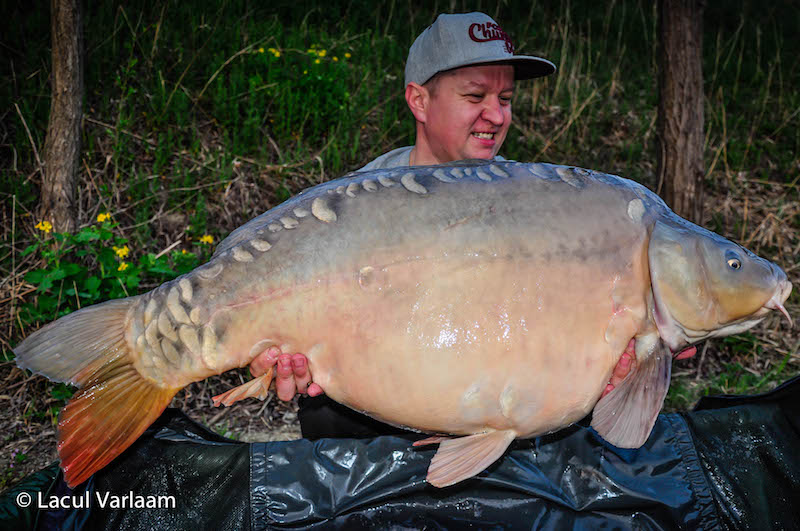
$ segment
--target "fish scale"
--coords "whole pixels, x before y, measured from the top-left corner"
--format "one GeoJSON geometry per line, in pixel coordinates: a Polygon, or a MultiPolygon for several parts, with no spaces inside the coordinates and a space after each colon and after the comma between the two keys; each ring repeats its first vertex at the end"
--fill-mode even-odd
{"type": "MultiPolygon", "coordinates": [[[[146,294],[78,311],[38,331],[15,349],[19,366],[83,387],[65,409],[59,427],[60,449],[66,480],[74,486],[111,460],[158,416],[177,390],[194,381],[248,364],[271,347],[306,354],[313,378],[331,398],[383,421],[423,432],[468,436],[462,438],[434,437],[417,444],[440,443],[427,478],[434,486],[447,486],[476,474],[501,455],[514,437],[531,437],[562,428],[594,410],[593,426],[611,443],[630,448],[644,444],[667,391],[672,355],[706,337],[743,331],[761,321],[770,309],[781,309],[792,288],[780,268],[725,239],[677,217],[656,195],[633,181],[587,169],[546,164],[466,161],[451,165],[359,172],[309,189],[236,229],[221,243],[208,263],[146,294]],[[620,386],[600,400],[610,375],[630,340],[635,340],[637,366],[620,386]],[[99,337],[89,357],[58,344],[59,339],[77,333],[99,337]],[[113,424],[105,419],[110,411],[131,421],[113,424]],[[131,409],[131,397],[145,401],[131,409]]],[[[268,373],[214,399],[227,405],[245,397],[264,397],[272,374],[268,373]]]]}

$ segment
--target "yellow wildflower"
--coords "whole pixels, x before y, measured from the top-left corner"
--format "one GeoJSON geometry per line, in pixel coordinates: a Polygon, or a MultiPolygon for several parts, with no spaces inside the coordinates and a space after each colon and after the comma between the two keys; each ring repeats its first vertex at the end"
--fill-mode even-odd
{"type": "Polygon", "coordinates": [[[184,255],[188,254],[188,251],[186,249],[182,249],[181,252],[182,255],[184,255]]]}
{"type": "Polygon", "coordinates": [[[308,73],[307,69],[306,71],[305,69],[303,72],[304,75],[308,73]]]}
{"type": "Polygon", "coordinates": [[[206,234],[201,237],[199,241],[202,243],[211,244],[214,242],[213,237],[210,235],[206,234]]]}
{"type": "Polygon", "coordinates": [[[129,254],[129,249],[127,245],[124,246],[120,248],[113,245],[113,249],[119,258],[124,258],[128,256],[129,254]]]}
{"type": "Polygon", "coordinates": [[[317,53],[319,57],[325,57],[327,52],[326,51],[324,48],[323,50],[319,50],[317,53]]]}
{"type": "Polygon", "coordinates": [[[281,56],[281,52],[277,50],[275,50],[274,55],[277,58],[281,56]]]}
{"type": "Polygon", "coordinates": [[[124,262],[123,262],[119,265],[118,270],[119,271],[125,271],[128,267],[128,263],[124,262]]]}
{"type": "Polygon", "coordinates": [[[320,64],[320,59],[315,59],[314,63],[316,64],[320,64]]]}
{"type": "Polygon", "coordinates": [[[53,228],[51,223],[50,222],[45,220],[46,221],[41,221],[35,225],[35,228],[46,233],[47,233],[51,232],[52,228],[53,228]]]}
{"type": "Polygon", "coordinates": [[[101,223],[106,221],[110,219],[111,218],[110,213],[106,212],[104,213],[100,213],[97,217],[97,222],[101,223]]]}
{"type": "Polygon", "coordinates": [[[338,57],[336,56],[334,56],[333,59],[334,62],[338,62],[338,57]]]}
{"type": "Polygon", "coordinates": [[[351,58],[351,54],[348,52],[347,51],[344,55],[347,59],[351,58]]]}
{"type": "Polygon", "coordinates": [[[263,54],[264,53],[264,49],[265,48],[261,47],[258,50],[258,52],[263,54]]]}

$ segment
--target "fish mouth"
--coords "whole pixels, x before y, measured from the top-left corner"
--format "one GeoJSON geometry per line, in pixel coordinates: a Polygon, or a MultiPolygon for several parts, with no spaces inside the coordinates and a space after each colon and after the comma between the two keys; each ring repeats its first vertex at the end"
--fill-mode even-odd
{"type": "Polygon", "coordinates": [[[762,321],[771,310],[778,310],[787,318],[790,327],[793,327],[793,320],[783,304],[789,296],[792,290],[792,284],[784,278],[778,284],[772,297],[756,312],[750,316],[731,322],[712,330],[695,330],[687,328],[673,318],[668,309],[660,299],[658,288],[654,285],[652,289],[654,306],[653,311],[656,324],[662,339],[674,354],[679,353],[688,346],[713,337],[722,337],[743,332],[751,328],[762,321]]]}
{"type": "Polygon", "coordinates": [[[756,312],[752,316],[735,321],[720,329],[710,333],[707,337],[730,335],[744,331],[750,328],[764,319],[771,310],[778,310],[785,316],[789,323],[789,327],[793,327],[793,321],[783,304],[790,295],[792,288],[792,284],[784,278],[779,281],[773,296],[756,312]]]}
{"type": "Polygon", "coordinates": [[[793,320],[783,304],[788,298],[792,290],[792,283],[785,279],[779,286],[772,298],[770,298],[763,307],[772,310],[778,310],[785,316],[789,323],[790,328],[793,327],[793,320]]]}

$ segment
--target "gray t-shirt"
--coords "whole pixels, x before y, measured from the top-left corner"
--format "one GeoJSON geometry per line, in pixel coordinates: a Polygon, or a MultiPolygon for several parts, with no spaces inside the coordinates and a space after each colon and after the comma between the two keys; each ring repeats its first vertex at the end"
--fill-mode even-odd
{"type": "MultiPolygon", "coordinates": [[[[387,169],[408,166],[410,165],[410,153],[414,146],[407,146],[392,150],[380,156],[356,171],[365,171],[381,169],[387,169]]],[[[504,161],[507,160],[500,156],[496,156],[493,160],[498,161],[504,161]]]]}

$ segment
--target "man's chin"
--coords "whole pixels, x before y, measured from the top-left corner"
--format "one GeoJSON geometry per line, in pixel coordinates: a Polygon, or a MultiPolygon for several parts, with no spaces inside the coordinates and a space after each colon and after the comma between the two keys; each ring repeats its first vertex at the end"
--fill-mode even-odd
{"type": "Polygon", "coordinates": [[[490,160],[495,158],[496,154],[494,149],[476,149],[467,151],[462,154],[462,159],[479,159],[490,160]]]}

